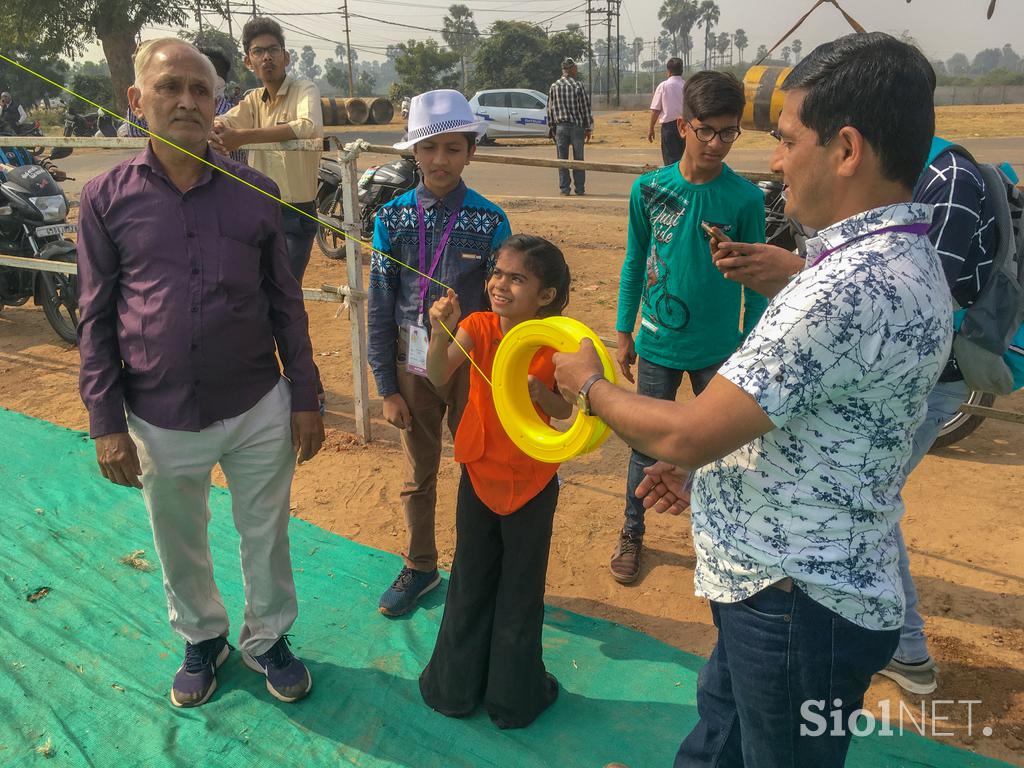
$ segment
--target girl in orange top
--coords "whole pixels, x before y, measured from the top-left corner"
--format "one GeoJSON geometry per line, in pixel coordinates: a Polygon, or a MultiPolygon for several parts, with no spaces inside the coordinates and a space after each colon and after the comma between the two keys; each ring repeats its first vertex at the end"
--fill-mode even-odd
{"type": "MultiPolygon", "coordinates": [[[[506,435],[497,416],[490,386],[475,366],[471,371],[470,396],[455,438],[455,459],[463,465],[456,512],[457,542],[444,615],[432,658],[420,677],[420,690],[427,705],[448,716],[469,716],[482,700],[489,716],[501,729],[527,726],[558,697],[558,683],[543,665],[541,635],[544,612],[544,590],[553,519],[558,497],[557,465],[541,463],[525,455],[506,435]]],[[[521,321],[560,314],[568,302],[570,275],[562,252],[539,236],[513,235],[501,245],[486,287],[493,311],[472,313],[459,326],[455,338],[489,379],[495,354],[503,335],[521,321]]],[[[435,387],[443,385],[466,360],[465,353],[450,341],[443,327],[454,328],[461,315],[457,296],[451,291],[429,310],[432,329],[426,370],[435,387]]],[[[530,393],[543,419],[567,418],[573,410],[554,389],[553,350],[539,351],[530,368],[530,393]]]]}

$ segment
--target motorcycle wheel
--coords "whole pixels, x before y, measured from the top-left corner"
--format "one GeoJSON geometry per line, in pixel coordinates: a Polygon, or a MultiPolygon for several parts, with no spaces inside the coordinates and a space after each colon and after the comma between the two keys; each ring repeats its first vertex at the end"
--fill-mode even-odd
{"type": "MultiPolygon", "coordinates": [[[[933,452],[958,442],[972,433],[984,422],[986,417],[961,412],[957,412],[941,429],[929,452],[933,452]]],[[[989,393],[972,391],[965,404],[991,407],[995,401],[995,396],[989,393]]]]}
{"type": "MultiPolygon", "coordinates": [[[[40,272],[37,278],[41,283],[42,306],[45,317],[59,337],[66,342],[73,345],[77,343],[77,329],[79,314],[77,301],[78,289],[76,275],[51,272],[40,272]]],[[[58,256],[59,261],[72,263],[76,261],[75,252],[58,256]]]]}
{"type": "MultiPolygon", "coordinates": [[[[315,239],[324,256],[333,260],[344,260],[346,255],[345,248],[345,237],[324,226],[318,226],[315,239]]],[[[344,212],[339,190],[324,190],[318,199],[317,204],[318,213],[333,217],[339,220],[343,219],[344,212]]]]}

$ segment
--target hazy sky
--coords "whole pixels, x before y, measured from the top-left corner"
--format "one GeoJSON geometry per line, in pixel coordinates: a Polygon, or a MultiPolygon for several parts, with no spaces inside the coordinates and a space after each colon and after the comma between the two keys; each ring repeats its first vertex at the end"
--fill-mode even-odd
{"type": "MultiPolygon", "coordinates": [[[[989,0],[887,0],[840,0],[840,5],[869,31],[901,32],[908,29],[931,58],[946,58],[960,50],[970,57],[983,48],[1011,44],[1024,55],[1024,0],[999,0],[992,20],[984,18],[989,0]]],[[[417,27],[412,29],[359,18],[352,18],[352,44],[362,60],[380,58],[385,45],[413,38],[441,37],[428,28],[439,28],[450,0],[348,0],[351,13],[417,27]]],[[[750,44],[745,57],[748,61],[760,44],[771,45],[814,4],[814,0],[717,0],[722,13],[718,31],[745,29],[750,44]]],[[[563,29],[566,23],[586,24],[586,0],[462,0],[473,12],[481,31],[496,19],[509,18],[545,23],[551,29],[563,29]]],[[[317,51],[319,60],[334,56],[333,41],[344,41],[343,24],[340,15],[282,15],[288,46],[297,49],[309,43],[317,51]]],[[[654,40],[661,28],[656,15],[663,0],[623,0],[620,31],[628,39],[654,40]]],[[[804,55],[819,43],[852,31],[833,5],[821,5],[793,36],[802,39],[804,55]]],[[[269,14],[336,11],[342,0],[305,0],[301,4],[283,0],[257,0],[258,9],[269,14]]],[[[147,38],[178,31],[166,28],[148,28],[142,35],[147,38]]],[[[703,44],[700,30],[694,30],[695,54],[702,56],[703,44]]],[[[236,9],[235,30],[236,37],[246,16],[236,9]]],[[[210,17],[207,21],[227,31],[227,23],[210,17]]],[[[87,58],[101,58],[99,47],[90,50],[87,58]]],[[[595,28],[594,36],[603,40],[604,30],[595,28]]],[[[594,8],[603,7],[605,0],[593,0],[594,8]]]]}

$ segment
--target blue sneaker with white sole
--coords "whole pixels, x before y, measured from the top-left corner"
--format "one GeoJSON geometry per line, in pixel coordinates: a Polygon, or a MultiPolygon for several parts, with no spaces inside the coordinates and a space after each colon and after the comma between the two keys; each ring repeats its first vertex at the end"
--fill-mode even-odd
{"type": "Polygon", "coordinates": [[[379,602],[379,609],[382,614],[392,617],[406,614],[414,608],[419,598],[439,585],[441,580],[439,573],[436,568],[428,572],[420,571],[407,567],[403,567],[397,578],[382,596],[379,602]]]}
{"type": "Polygon", "coordinates": [[[231,647],[224,637],[217,637],[195,644],[186,642],[185,657],[174,678],[170,694],[171,703],[176,707],[183,708],[200,706],[208,701],[217,687],[216,671],[228,657],[231,647]]]}
{"type": "Polygon", "coordinates": [[[290,703],[302,698],[308,694],[313,686],[311,676],[305,664],[291,653],[289,645],[288,635],[282,635],[271,648],[262,654],[254,655],[243,651],[243,662],[247,667],[266,676],[266,686],[271,695],[281,701],[290,703]]]}

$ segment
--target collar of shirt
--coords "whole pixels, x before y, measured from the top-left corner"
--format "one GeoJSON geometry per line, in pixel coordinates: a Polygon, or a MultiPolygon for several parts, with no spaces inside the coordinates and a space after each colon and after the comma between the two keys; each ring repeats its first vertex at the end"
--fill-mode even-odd
{"type": "MultiPolygon", "coordinates": [[[[284,79],[274,98],[277,99],[286,95],[290,86],[294,79],[291,74],[286,74],[284,79]]],[[[261,101],[266,102],[272,101],[266,86],[264,87],[260,96],[261,101]]]]}
{"type": "Polygon", "coordinates": [[[899,203],[872,209],[856,214],[819,231],[815,237],[809,238],[806,242],[807,255],[806,262],[810,265],[824,251],[836,251],[851,241],[863,238],[878,230],[895,226],[903,226],[921,223],[929,223],[932,215],[932,206],[918,203],[899,203]]]}
{"type": "Polygon", "coordinates": [[[445,209],[453,213],[459,205],[460,201],[464,200],[467,187],[464,181],[460,179],[459,184],[451,191],[439,199],[431,192],[426,188],[425,184],[421,181],[416,188],[416,197],[425,210],[430,208],[440,200],[444,205],[445,209]]]}
{"type": "MultiPolygon", "coordinates": [[[[169,178],[159,159],[153,151],[152,139],[147,144],[145,150],[130,161],[130,165],[147,167],[153,173],[162,178],[173,187],[178,189],[169,178]]],[[[190,189],[195,189],[205,185],[213,179],[213,170],[209,165],[204,164],[203,172],[197,183],[190,189]]],[[[207,146],[203,159],[219,169],[224,167],[220,157],[207,146]]]]}

